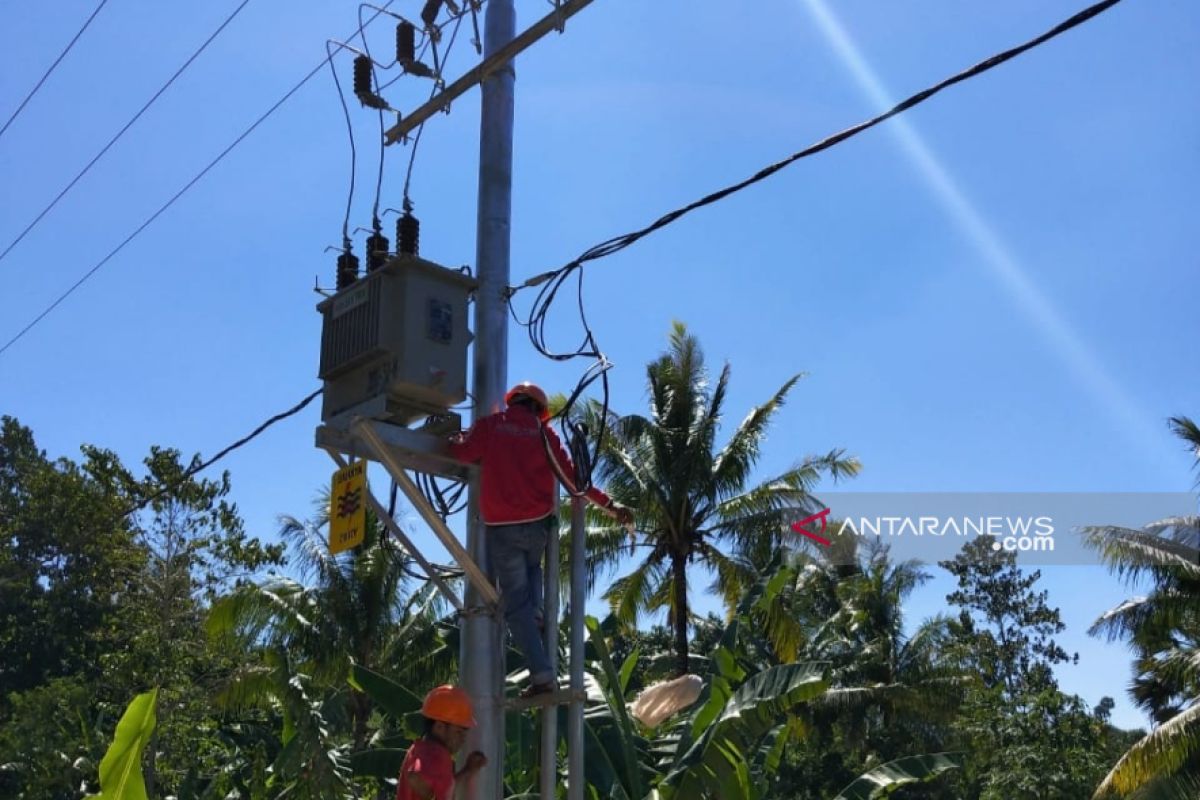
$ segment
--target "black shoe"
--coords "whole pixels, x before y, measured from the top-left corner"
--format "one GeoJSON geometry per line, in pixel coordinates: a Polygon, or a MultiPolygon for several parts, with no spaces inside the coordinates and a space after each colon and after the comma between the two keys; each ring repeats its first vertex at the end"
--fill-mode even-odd
{"type": "Polygon", "coordinates": [[[557,687],[555,682],[547,682],[543,683],[533,683],[518,695],[522,698],[530,698],[554,692],[557,687]]]}

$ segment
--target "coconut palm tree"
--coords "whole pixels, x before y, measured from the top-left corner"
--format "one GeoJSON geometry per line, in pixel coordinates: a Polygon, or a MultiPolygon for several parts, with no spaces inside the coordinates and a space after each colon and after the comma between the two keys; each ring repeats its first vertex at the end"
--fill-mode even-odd
{"type": "Polygon", "coordinates": [[[809,456],[781,474],[751,486],[751,478],[772,419],[801,376],[790,377],[766,402],[752,409],[722,446],[717,446],[731,371],[726,363],[715,384],[710,384],[700,343],[677,321],[671,330],[668,350],[646,367],[650,414],[599,419],[600,410],[593,404],[583,414],[591,431],[606,430],[598,449],[597,480],[616,501],[636,510],[636,533],[630,543],[620,527],[593,511],[588,536],[589,588],[624,556],[627,547],[641,552],[640,563],[604,593],[616,618],[633,625],[641,612],[665,610],[673,633],[678,675],[688,673],[689,567],[704,567],[716,575],[712,588],[732,607],[757,577],[752,562],[777,548],[783,536],[792,536],[787,524],[815,504],[809,493],[823,477],[839,478],[858,474],[860,463],[839,449],[820,456],[809,456]]]}
{"type": "MultiPolygon", "coordinates": [[[[456,650],[442,645],[436,623],[444,609],[431,583],[418,584],[410,560],[388,540],[385,527],[369,510],[364,543],[339,555],[330,555],[324,530],[328,523],[328,495],[317,499],[317,513],[311,521],[282,515],[280,537],[286,542],[299,578],[279,576],[262,583],[243,586],[214,605],[207,625],[212,633],[235,633],[250,647],[261,645],[287,654],[289,667],[314,685],[313,692],[323,687],[342,698],[355,752],[366,746],[373,707],[369,695],[347,684],[353,665],[391,675],[414,677],[423,670],[431,675],[451,674],[456,650]]],[[[277,702],[278,668],[263,664],[252,665],[223,696],[229,706],[277,702]]]]}
{"type": "MultiPolygon", "coordinates": [[[[1130,599],[1102,615],[1091,628],[1092,634],[1128,640],[1134,649],[1136,674],[1130,692],[1136,703],[1150,714],[1158,726],[1136,744],[1118,761],[1095,792],[1097,798],[1116,793],[1138,797],[1195,796],[1195,789],[1200,786],[1200,516],[1163,519],[1136,530],[1112,526],[1101,526],[1085,529],[1087,540],[1113,572],[1132,583],[1148,578],[1152,587],[1146,595],[1130,599]]],[[[1169,425],[1195,455],[1200,466],[1200,428],[1188,417],[1171,417],[1169,425]]]]}
{"type": "Polygon", "coordinates": [[[949,620],[942,615],[925,620],[908,633],[903,613],[904,601],[931,577],[914,561],[892,561],[887,547],[872,539],[839,535],[829,547],[803,544],[760,567],[764,582],[747,593],[738,614],[744,621],[742,650],[754,653],[764,663],[823,663],[828,665],[831,688],[809,705],[806,716],[811,735],[837,741],[848,751],[868,758],[885,760],[917,751],[936,751],[946,747],[951,723],[967,682],[962,666],[950,656],[949,620]]]}

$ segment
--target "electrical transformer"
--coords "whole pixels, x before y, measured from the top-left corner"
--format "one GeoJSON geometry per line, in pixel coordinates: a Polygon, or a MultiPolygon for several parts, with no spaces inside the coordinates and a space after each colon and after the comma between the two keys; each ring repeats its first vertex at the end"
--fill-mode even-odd
{"type": "Polygon", "coordinates": [[[357,415],[407,426],[420,417],[443,413],[467,397],[467,352],[472,336],[467,327],[467,299],[478,284],[470,275],[403,253],[316,306],[323,318],[319,377],[324,381],[322,420],[327,423],[348,422],[350,416],[357,415]]]}

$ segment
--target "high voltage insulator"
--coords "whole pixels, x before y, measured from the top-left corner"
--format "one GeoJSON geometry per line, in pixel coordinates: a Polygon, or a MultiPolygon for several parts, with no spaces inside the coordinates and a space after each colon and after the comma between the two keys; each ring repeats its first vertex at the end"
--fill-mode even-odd
{"type": "Polygon", "coordinates": [[[427,0],[421,12],[421,16],[426,28],[432,28],[443,4],[444,0],[427,0]]]}
{"type": "Polygon", "coordinates": [[[419,255],[419,220],[411,214],[411,211],[405,210],[402,216],[398,218],[396,226],[397,252],[402,254],[419,255]]]}
{"type": "Polygon", "coordinates": [[[371,59],[364,55],[360,55],[354,59],[353,86],[355,94],[363,105],[376,109],[386,110],[389,106],[384,99],[373,92],[372,87],[373,77],[371,59]]]}
{"type": "Polygon", "coordinates": [[[396,35],[396,61],[403,66],[411,63],[415,60],[415,26],[405,20],[397,24],[396,35]]]}
{"type": "Polygon", "coordinates": [[[420,77],[427,77],[432,78],[434,74],[433,70],[423,62],[419,61],[413,61],[402,65],[406,73],[420,77]]]}
{"type": "Polygon", "coordinates": [[[374,234],[366,239],[367,267],[368,273],[375,271],[387,263],[388,258],[390,241],[377,229],[374,234]]]}
{"type": "Polygon", "coordinates": [[[360,99],[365,96],[373,95],[372,84],[372,66],[370,58],[364,55],[360,55],[355,58],[353,64],[353,84],[354,92],[360,99]]]}
{"type": "Polygon", "coordinates": [[[337,257],[337,289],[341,290],[353,284],[358,279],[359,259],[355,256],[347,245],[346,249],[337,257]]]}

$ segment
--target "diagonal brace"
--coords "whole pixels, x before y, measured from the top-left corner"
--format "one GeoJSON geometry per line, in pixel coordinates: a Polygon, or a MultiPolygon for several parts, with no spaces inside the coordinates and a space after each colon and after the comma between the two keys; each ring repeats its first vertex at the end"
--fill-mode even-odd
{"type": "MultiPolygon", "coordinates": [[[[436,568],[430,563],[401,529],[384,507],[368,489],[367,501],[378,519],[384,522],[391,533],[425,572],[436,587],[461,614],[465,609],[464,603],[442,578],[436,568]]],[[[327,450],[339,467],[344,467],[348,464],[342,455],[333,450],[327,450]]]]}
{"type": "Polygon", "coordinates": [[[479,593],[485,604],[491,609],[498,609],[500,599],[497,590],[424,496],[374,430],[368,420],[358,419],[351,426],[351,430],[370,446],[374,453],[409,500],[464,572],[466,577],[479,593]]]}

